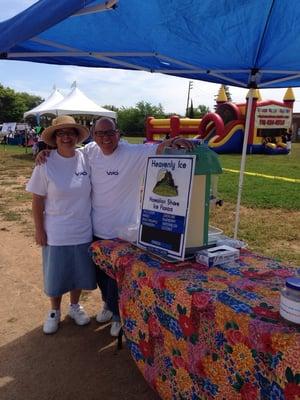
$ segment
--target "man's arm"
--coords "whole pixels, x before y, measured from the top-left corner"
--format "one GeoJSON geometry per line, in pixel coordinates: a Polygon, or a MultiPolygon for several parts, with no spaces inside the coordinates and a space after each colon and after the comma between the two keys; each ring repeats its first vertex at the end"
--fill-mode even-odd
{"type": "Polygon", "coordinates": [[[36,244],[43,246],[47,245],[47,236],[44,227],[44,211],[45,207],[44,205],[45,201],[45,197],[33,193],[32,204],[32,208],[33,216],[35,227],[35,236],[36,244]]]}
{"type": "MultiPolygon", "coordinates": [[[[46,163],[48,158],[53,150],[45,149],[43,150],[42,150],[36,155],[35,162],[36,165],[41,165],[46,163]]],[[[75,149],[77,149],[85,154],[86,154],[85,148],[87,147],[85,146],[83,147],[79,147],[75,149]]]]}
{"type": "Polygon", "coordinates": [[[159,144],[156,150],[156,154],[158,155],[163,154],[164,149],[167,147],[175,148],[177,149],[184,148],[190,151],[191,150],[193,150],[194,146],[193,142],[192,142],[189,140],[179,137],[175,137],[173,138],[164,140],[163,142],[159,144]]]}
{"type": "Polygon", "coordinates": [[[47,162],[47,158],[49,157],[52,150],[48,150],[44,149],[46,150],[42,150],[36,155],[35,162],[36,165],[41,165],[47,162]]]}

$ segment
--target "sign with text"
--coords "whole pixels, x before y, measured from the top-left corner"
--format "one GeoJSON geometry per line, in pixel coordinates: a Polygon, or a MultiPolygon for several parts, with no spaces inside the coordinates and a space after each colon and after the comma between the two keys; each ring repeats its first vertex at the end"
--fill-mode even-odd
{"type": "Polygon", "coordinates": [[[283,128],[287,129],[290,128],[292,119],[292,110],[286,107],[275,105],[269,105],[267,106],[260,106],[256,108],[255,117],[255,124],[256,128],[260,129],[264,129],[269,128],[267,129],[283,128]]]}
{"type": "Polygon", "coordinates": [[[183,260],[185,253],[185,238],[187,227],[188,215],[195,164],[195,156],[191,155],[173,156],[175,155],[164,156],[154,156],[148,158],[142,206],[138,239],[138,244],[160,254],[183,260]]]}

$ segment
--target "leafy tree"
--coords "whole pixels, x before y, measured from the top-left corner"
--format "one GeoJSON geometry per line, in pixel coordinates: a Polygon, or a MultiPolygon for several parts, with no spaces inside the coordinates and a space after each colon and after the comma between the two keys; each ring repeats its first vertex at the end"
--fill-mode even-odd
{"type": "Polygon", "coordinates": [[[23,118],[23,113],[41,103],[44,100],[38,96],[33,96],[26,93],[22,93],[16,92],[12,89],[4,86],[0,84],[0,122],[20,122],[23,118]]]}
{"type": "Polygon", "coordinates": [[[128,107],[130,108],[121,107],[118,111],[118,124],[120,129],[125,135],[134,136],[144,136],[145,132],[145,124],[147,116],[152,116],[158,118],[164,118],[165,116],[162,105],[155,106],[148,102],[141,101],[136,104],[136,107],[128,107]]]}
{"type": "Polygon", "coordinates": [[[109,110],[113,111],[118,112],[119,108],[113,105],[103,105],[102,107],[108,110],[109,110]]]}
{"type": "Polygon", "coordinates": [[[18,94],[21,96],[25,103],[27,109],[25,111],[31,110],[33,108],[37,106],[43,102],[45,100],[40,97],[41,96],[31,95],[25,92],[22,92],[18,94]]]}
{"type": "Polygon", "coordinates": [[[208,106],[200,104],[200,106],[199,104],[196,110],[197,118],[201,118],[206,114],[210,112],[210,110],[208,106]]]}
{"type": "Polygon", "coordinates": [[[193,106],[193,102],[191,99],[191,105],[188,110],[188,117],[192,119],[193,118],[195,118],[195,114],[193,106]]]}
{"type": "Polygon", "coordinates": [[[206,114],[210,112],[210,108],[205,105],[201,105],[201,104],[197,107],[193,107],[193,103],[191,103],[191,107],[189,109],[188,116],[189,118],[193,118],[197,119],[201,118],[206,114]]]}

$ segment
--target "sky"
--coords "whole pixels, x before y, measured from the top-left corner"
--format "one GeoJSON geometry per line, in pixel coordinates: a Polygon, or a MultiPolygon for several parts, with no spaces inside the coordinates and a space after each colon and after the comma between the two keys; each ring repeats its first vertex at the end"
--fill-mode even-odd
{"type": "MultiPolygon", "coordinates": [[[[0,84],[13,89],[18,92],[25,92],[47,98],[52,91],[54,85],[64,96],[70,92],[72,83],[76,81],[78,88],[83,91],[86,95],[100,106],[109,105],[129,107],[134,106],[140,101],[147,101],[154,105],[161,104],[166,113],[176,113],[184,116],[187,103],[189,80],[182,78],[139,71],[131,71],[87,68],[72,66],[61,66],[15,61],[0,60],[0,84]]],[[[218,93],[220,85],[195,80],[190,94],[194,107],[203,104],[213,110],[214,104],[214,96],[218,93]]],[[[36,0],[1,0],[0,21],[7,19],[24,10],[36,2],[36,0]]],[[[262,99],[271,99],[281,101],[287,89],[265,89],[260,91],[262,99]]],[[[248,90],[234,87],[229,87],[233,101],[239,103],[244,102],[248,90]]],[[[300,88],[293,88],[296,100],[294,107],[294,111],[300,112],[300,88]]]]}

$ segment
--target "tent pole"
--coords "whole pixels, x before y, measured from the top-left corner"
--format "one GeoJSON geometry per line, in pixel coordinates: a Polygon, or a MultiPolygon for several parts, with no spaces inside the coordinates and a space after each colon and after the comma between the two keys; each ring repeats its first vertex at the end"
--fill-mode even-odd
{"type": "Polygon", "coordinates": [[[238,193],[236,209],[235,222],[234,235],[234,239],[237,239],[238,229],[239,225],[240,211],[241,198],[243,185],[243,180],[245,168],[246,160],[247,147],[249,134],[250,122],[251,115],[252,111],[253,97],[253,89],[251,89],[249,94],[246,120],[244,138],[243,143],[242,156],[240,168],[239,183],[238,189],[238,193]]]}

